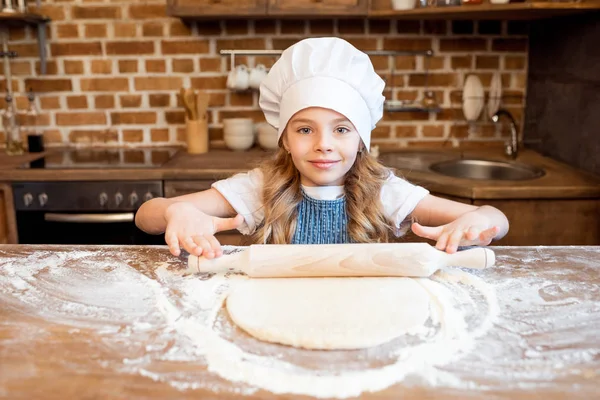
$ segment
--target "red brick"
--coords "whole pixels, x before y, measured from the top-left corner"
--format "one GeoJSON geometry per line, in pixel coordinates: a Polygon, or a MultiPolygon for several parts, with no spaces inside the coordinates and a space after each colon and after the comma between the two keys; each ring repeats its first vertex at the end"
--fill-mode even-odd
{"type": "Polygon", "coordinates": [[[50,52],[53,57],[66,56],[89,55],[102,55],[102,47],[100,42],[74,42],[70,43],[52,43],[50,46],[50,52]]]}
{"type": "Polygon", "coordinates": [[[63,142],[62,133],[58,130],[53,130],[45,130],[43,133],[43,139],[45,143],[61,143],[63,142]]]}
{"type": "Polygon", "coordinates": [[[114,23],[114,36],[117,38],[131,38],[137,36],[137,28],[135,23],[114,23]]]}
{"type": "Polygon", "coordinates": [[[167,16],[166,11],[166,4],[145,4],[141,5],[129,5],[129,16],[134,19],[147,19],[164,18],[167,16]]]}
{"type": "Polygon", "coordinates": [[[42,15],[49,17],[53,22],[63,20],[65,19],[65,14],[64,12],[67,8],[62,5],[57,5],[43,4],[38,8],[36,8],[36,12],[42,15]]]}
{"type": "Polygon", "coordinates": [[[491,69],[495,70],[499,69],[500,59],[498,56],[476,56],[476,61],[475,65],[476,69],[491,69]]]}
{"type": "Polygon", "coordinates": [[[344,37],[344,39],[361,51],[369,51],[378,50],[377,39],[373,38],[360,38],[344,37]]]}
{"type": "Polygon", "coordinates": [[[50,96],[46,97],[44,96],[40,96],[40,99],[41,109],[47,110],[54,109],[60,109],[60,98],[57,96],[50,96]]]}
{"type": "MultiPolygon", "coordinates": [[[[57,75],[58,73],[58,65],[57,61],[53,60],[47,60],[46,63],[46,71],[45,75],[57,75]]],[[[35,61],[35,69],[37,74],[41,76],[41,62],[39,61],[35,61]]]]}
{"type": "Polygon", "coordinates": [[[210,107],[221,107],[225,106],[225,100],[226,96],[225,93],[221,92],[222,93],[218,93],[212,92],[214,93],[210,93],[209,106],[210,107]]]}
{"type": "Polygon", "coordinates": [[[334,28],[334,24],[333,20],[321,19],[323,20],[311,20],[309,25],[310,33],[314,35],[333,35],[334,28]]]}
{"type": "Polygon", "coordinates": [[[444,137],[444,126],[442,125],[424,125],[422,128],[422,133],[423,137],[444,137]]]}
{"type": "Polygon", "coordinates": [[[183,124],[185,121],[185,112],[181,110],[177,110],[175,111],[166,111],[165,114],[165,119],[168,124],[183,124]]]}
{"type": "Polygon", "coordinates": [[[288,19],[281,21],[281,34],[293,34],[304,35],[305,33],[306,20],[300,19],[288,19]]]}
{"type": "Polygon", "coordinates": [[[366,19],[339,19],[338,22],[338,32],[343,35],[346,34],[365,34],[366,28],[365,30],[365,25],[366,19]]]}
{"type": "MultiPolygon", "coordinates": [[[[242,50],[242,49],[249,50],[247,49],[255,50],[266,49],[265,39],[253,38],[251,39],[217,39],[217,51],[225,49],[233,49],[242,50]]],[[[275,42],[276,38],[272,40],[275,42]]],[[[273,44],[273,45],[275,49],[275,44],[273,44]]]]}
{"type": "Polygon", "coordinates": [[[141,78],[135,78],[135,90],[178,90],[182,86],[183,82],[182,78],[178,77],[145,77],[141,78]]]}
{"type": "Polygon", "coordinates": [[[469,125],[459,125],[453,124],[450,128],[450,132],[449,137],[454,138],[467,138],[469,135],[469,125]]]}
{"type": "Polygon", "coordinates": [[[414,56],[396,56],[395,59],[395,68],[401,70],[414,70],[416,67],[416,57],[414,56]]]}
{"type": "Polygon", "coordinates": [[[108,55],[127,55],[150,54],[154,54],[154,43],[149,41],[129,41],[125,42],[119,41],[121,42],[106,42],[106,51],[108,55]]]}
{"type": "Polygon", "coordinates": [[[397,33],[402,34],[419,34],[421,29],[420,21],[416,20],[397,20],[396,25],[396,29],[397,33]]]}
{"type": "Polygon", "coordinates": [[[28,57],[37,57],[39,56],[38,52],[38,48],[36,44],[10,44],[9,42],[8,49],[9,51],[13,51],[18,54],[19,58],[28,57]]]}
{"type": "Polygon", "coordinates": [[[525,56],[511,56],[507,55],[504,59],[504,69],[511,70],[523,70],[525,69],[527,64],[527,60],[525,56]]]}
{"type": "Polygon", "coordinates": [[[72,5],[71,7],[73,19],[117,19],[121,18],[121,8],[116,6],[84,6],[86,7],[72,5]]]}
{"type": "Polygon", "coordinates": [[[254,30],[256,34],[275,34],[276,29],[276,25],[275,20],[255,20],[254,23],[254,30]]]}
{"type": "Polygon", "coordinates": [[[389,20],[377,20],[373,19],[368,21],[369,31],[370,34],[389,34],[391,29],[391,24],[389,20]]]}
{"type": "Polygon", "coordinates": [[[170,95],[168,94],[164,94],[160,93],[162,94],[150,94],[149,98],[149,102],[151,107],[157,107],[161,108],[170,106],[170,95]]]}
{"type": "Polygon", "coordinates": [[[81,79],[80,86],[82,91],[128,91],[129,87],[127,78],[93,78],[91,79],[81,79]]]}
{"type": "Polygon", "coordinates": [[[61,39],[65,39],[78,38],[79,36],[79,32],[78,25],[70,23],[66,24],[56,24],[56,33],[58,38],[61,39]]]}
{"type": "Polygon", "coordinates": [[[9,26],[8,29],[8,38],[9,42],[21,40],[23,40],[27,38],[27,30],[23,27],[13,26],[9,26]]]}
{"type": "Polygon", "coordinates": [[[57,113],[55,117],[56,117],[56,124],[60,126],[66,126],[89,125],[102,125],[106,124],[106,115],[102,112],[79,112],[75,113],[57,113]]]}
{"type": "Polygon", "coordinates": [[[51,92],[72,91],[72,83],[70,79],[26,79],[25,84],[26,88],[31,88],[35,92],[51,92]]]}
{"type": "Polygon", "coordinates": [[[221,70],[221,58],[201,58],[200,61],[200,72],[220,72],[221,70]]]}
{"type": "Polygon", "coordinates": [[[86,96],[78,95],[80,96],[68,96],[67,99],[67,108],[70,109],[86,109],[88,108],[88,104],[86,96]]]}
{"type": "Polygon", "coordinates": [[[464,116],[463,113],[462,108],[444,108],[440,113],[436,114],[435,120],[440,121],[456,121],[456,120],[460,121],[464,120],[464,116]]]}
{"type": "Polygon", "coordinates": [[[91,72],[94,74],[111,74],[112,72],[112,60],[91,60],[91,72]]]}
{"type": "Polygon", "coordinates": [[[162,73],[166,72],[166,64],[165,60],[146,60],[145,62],[146,72],[151,73],[162,73]]]}
{"type": "Polygon", "coordinates": [[[482,51],[486,50],[487,44],[487,40],[478,38],[471,38],[449,39],[441,38],[439,46],[441,52],[459,52],[478,51],[482,51]]]}
{"type": "Polygon", "coordinates": [[[78,60],[65,60],[63,61],[64,73],[70,75],[83,74],[84,72],[83,62],[78,60]]]}
{"type": "Polygon", "coordinates": [[[243,111],[220,111],[220,122],[224,119],[231,118],[251,118],[255,122],[260,122],[264,121],[264,113],[260,110],[245,110],[243,111]]]}
{"type": "Polygon", "coordinates": [[[197,22],[198,35],[203,36],[220,35],[222,31],[221,25],[219,20],[205,20],[197,22]]]}
{"type": "Polygon", "coordinates": [[[190,54],[209,53],[209,42],[206,40],[199,40],[179,40],[161,41],[161,52],[163,55],[176,54],[190,54]]]}
{"type": "Polygon", "coordinates": [[[528,40],[524,38],[525,39],[502,39],[493,39],[492,44],[492,51],[518,52],[526,52],[527,50],[528,40]]]}
{"type": "Polygon", "coordinates": [[[426,121],[430,119],[428,113],[422,112],[388,112],[387,110],[384,114],[384,120],[391,121],[426,121]]]}
{"type": "Polygon", "coordinates": [[[123,130],[122,135],[124,143],[125,142],[142,142],[143,140],[143,131],[141,130],[123,130]]]}
{"type": "Polygon", "coordinates": [[[113,125],[130,124],[152,124],[156,123],[156,112],[114,112],[110,114],[111,116],[111,121],[113,125]]]}
{"type": "Polygon", "coordinates": [[[85,37],[88,38],[106,38],[107,36],[107,26],[103,24],[86,24],[85,29],[85,37]]]}
{"type": "MultiPolygon", "coordinates": [[[[394,127],[394,137],[399,138],[403,138],[416,137],[417,133],[416,126],[404,126],[398,125],[394,127]]],[[[401,114],[405,114],[403,113],[398,113],[401,114]]]]}
{"type": "Polygon", "coordinates": [[[384,38],[383,46],[385,50],[408,51],[424,51],[432,49],[432,43],[431,39],[415,38],[384,38]]]}
{"type": "Polygon", "coordinates": [[[248,92],[246,93],[230,93],[230,99],[229,101],[231,106],[252,106],[253,104],[253,94],[252,92],[248,92]]]}
{"type": "Polygon", "coordinates": [[[151,133],[151,141],[154,142],[168,142],[169,140],[169,133],[168,129],[152,129],[150,133],[151,133]]]}
{"type": "Polygon", "coordinates": [[[142,35],[145,37],[160,37],[164,36],[164,23],[162,22],[148,22],[143,24],[142,31],[142,35]]]}
{"type": "Polygon", "coordinates": [[[391,126],[387,125],[378,125],[371,133],[371,138],[374,139],[387,139],[391,138],[391,126]]]}
{"type": "Polygon", "coordinates": [[[226,33],[228,35],[244,35],[248,34],[248,20],[242,19],[237,19],[233,20],[224,20],[226,33]]]}
{"type": "Polygon", "coordinates": [[[184,36],[192,36],[192,31],[189,25],[186,25],[183,21],[177,20],[175,20],[170,22],[169,29],[169,36],[171,37],[184,36]]]}
{"type": "Polygon", "coordinates": [[[98,95],[96,96],[95,97],[95,108],[98,109],[103,109],[114,108],[115,104],[114,96],[112,95],[98,95]]]}
{"type": "Polygon", "coordinates": [[[142,96],[140,95],[121,95],[120,98],[121,107],[124,108],[137,108],[141,106],[142,96]]]}
{"type": "Polygon", "coordinates": [[[452,70],[453,69],[468,69],[472,68],[472,56],[468,55],[469,56],[452,56],[451,61],[452,70]]]}
{"type": "Polygon", "coordinates": [[[173,72],[180,73],[189,73],[194,72],[194,60],[192,59],[173,59],[172,62],[172,68],[173,72]]]}
{"type": "Polygon", "coordinates": [[[456,85],[456,75],[452,73],[431,73],[427,75],[425,74],[409,74],[409,86],[423,86],[427,85],[433,87],[451,87],[456,85]]]}
{"type": "Polygon", "coordinates": [[[138,72],[138,61],[136,60],[119,60],[119,72],[122,73],[134,73],[138,72]]]}

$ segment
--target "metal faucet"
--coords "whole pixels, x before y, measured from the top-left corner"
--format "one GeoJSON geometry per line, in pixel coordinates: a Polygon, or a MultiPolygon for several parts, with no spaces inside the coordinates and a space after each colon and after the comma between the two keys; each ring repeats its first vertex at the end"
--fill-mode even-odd
{"type": "Polygon", "coordinates": [[[516,122],[514,118],[511,113],[503,109],[499,109],[491,118],[494,123],[499,123],[500,117],[504,116],[508,119],[510,124],[511,134],[510,142],[506,145],[505,150],[505,154],[513,159],[516,159],[518,151],[518,130],[516,122]]]}

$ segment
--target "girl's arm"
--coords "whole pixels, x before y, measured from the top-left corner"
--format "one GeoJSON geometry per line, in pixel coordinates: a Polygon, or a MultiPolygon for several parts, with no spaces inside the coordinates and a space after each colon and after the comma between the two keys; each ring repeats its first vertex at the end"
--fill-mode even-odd
{"type": "Polygon", "coordinates": [[[227,200],[216,190],[212,188],[200,192],[169,198],[155,198],[143,203],[136,213],[135,221],[138,228],[149,234],[159,234],[165,232],[167,224],[166,218],[166,212],[170,205],[177,203],[185,203],[210,216],[214,216],[223,218],[236,216],[235,211],[227,200]]]}
{"type": "Polygon", "coordinates": [[[165,240],[174,256],[179,255],[182,247],[190,253],[198,256],[203,255],[208,258],[218,257],[222,254],[219,241],[214,237],[215,232],[238,228],[243,221],[242,215],[237,215],[229,202],[214,188],[200,192],[171,198],[156,198],[144,203],[136,214],[135,222],[140,229],[151,234],[159,234],[165,232],[165,240]]]}
{"type": "Polygon", "coordinates": [[[428,195],[418,203],[411,215],[416,222],[412,226],[412,230],[416,235],[436,241],[436,248],[452,253],[456,251],[458,246],[475,245],[487,245],[493,240],[501,239],[508,232],[509,224],[505,215],[499,210],[490,206],[483,206],[479,207],[436,197],[432,195],[428,195]]]}

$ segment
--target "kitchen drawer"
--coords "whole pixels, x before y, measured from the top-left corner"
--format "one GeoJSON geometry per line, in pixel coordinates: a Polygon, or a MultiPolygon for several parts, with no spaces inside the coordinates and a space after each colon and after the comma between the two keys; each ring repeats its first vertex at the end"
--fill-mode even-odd
{"type": "Polygon", "coordinates": [[[167,9],[168,15],[183,17],[188,16],[193,17],[226,16],[233,17],[253,15],[266,15],[267,11],[267,0],[167,0],[167,9]]]}
{"type": "Polygon", "coordinates": [[[368,11],[368,0],[270,0],[268,10],[269,14],[276,15],[292,15],[296,14],[307,15],[321,15],[325,16],[338,15],[359,15],[366,16],[368,11]]]}

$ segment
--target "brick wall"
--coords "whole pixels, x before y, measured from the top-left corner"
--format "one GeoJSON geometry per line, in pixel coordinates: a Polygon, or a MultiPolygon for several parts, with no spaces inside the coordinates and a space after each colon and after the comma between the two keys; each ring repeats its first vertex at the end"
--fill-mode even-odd
{"type": "MultiPolygon", "coordinates": [[[[461,106],[461,87],[467,73],[476,73],[488,89],[493,71],[501,70],[504,89],[503,105],[521,121],[526,86],[528,26],[522,22],[489,21],[285,20],[280,21],[256,20],[203,21],[187,25],[176,19],[166,17],[164,1],[51,0],[43,2],[41,12],[53,18],[48,29],[48,74],[40,76],[35,30],[28,28],[10,29],[9,49],[19,52],[19,57],[11,62],[14,89],[19,109],[24,111],[27,105],[26,90],[32,88],[38,95],[38,104],[43,114],[44,132],[47,145],[163,145],[184,143],[184,113],[177,96],[180,86],[189,86],[210,91],[210,135],[212,140],[220,140],[222,136],[221,122],[223,118],[242,116],[263,121],[256,93],[232,93],[225,86],[230,59],[219,55],[220,49],[283,49],[304,37],[334,35],[343,37],[362,50],[408,50],[432,48],[435,54],[430,63],[429,85],[444,110],[439,114],[388,112],[373,133],[373,144],[394,148],[412,146],[487,146],[500,144],[504,133],[497,131],[484,112],[477,123],[469,124],[464,121],[461,106]]],[[[383,57],[375,55],[372,59],[377,70],[388,83],[386,96],[397,99],[418,100],[424,96],[424,61],[422,56],[383,57]],[[394,88],[389,87],[393,62],[395,63],[394,88]]],[[[236,57],[236,63],[273,65],[274,57],[236,57]]],[[[6,80],[3,75],[0,79],[0,90],[6,90],[6,80]]]]}

